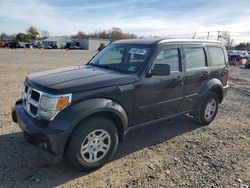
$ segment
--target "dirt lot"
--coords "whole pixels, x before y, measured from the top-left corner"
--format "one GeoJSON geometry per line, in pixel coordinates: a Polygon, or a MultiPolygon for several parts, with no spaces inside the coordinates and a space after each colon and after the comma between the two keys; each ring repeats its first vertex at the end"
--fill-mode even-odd
{"type": "Polygon", "coordinates": [[[21,95],[22,82],[27,74],[35,72],[64,66],[84,64],[96,53],[89,51],[37,50],[14,50],[0,49],[0,175],[0,187],[116,187],[239,187],[238,179],[242,180],[244,184],[250,185],[250,70],[237,67],[231,67],[230,91],[220,108],[218,116],[212,124],[206,127],[200,127],[188,117],[181,117],[172,121],[130,132],[124,142],[120,144],[119,148],[112,160],[102,168],[92,173],[80,173],[71,168],[65,160],[57,164],[53,164],[51,156],[36,147],[26,143],[18,127],[11,119],[11,108],[15,102],[21,95]]]}

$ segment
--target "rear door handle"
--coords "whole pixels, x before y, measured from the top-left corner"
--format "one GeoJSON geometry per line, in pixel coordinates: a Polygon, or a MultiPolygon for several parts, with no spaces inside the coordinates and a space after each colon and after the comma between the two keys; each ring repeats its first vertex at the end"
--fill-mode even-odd
{"type": "Polygon", "coordinates": [[[206,75],[210,75],[210,72],[206,71],[205,71],[201,74],[206,75]]]}
{"type": "Polygon", "coordinates": [[[210,76],[210,72],[206,71],[205,71],[201,73],[201,77],[205,77],[210,76]]]}

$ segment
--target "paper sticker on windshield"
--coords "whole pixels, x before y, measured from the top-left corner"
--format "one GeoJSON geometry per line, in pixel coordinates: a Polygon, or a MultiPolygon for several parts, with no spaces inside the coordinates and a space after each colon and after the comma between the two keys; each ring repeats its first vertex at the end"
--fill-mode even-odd
{"type": "Polygon", "coordinates": [[[130,53],[132,54],[145,55],[145,54],[147,51],[148,50],[136,48],[131,48],[129,52],[130,53]]]}

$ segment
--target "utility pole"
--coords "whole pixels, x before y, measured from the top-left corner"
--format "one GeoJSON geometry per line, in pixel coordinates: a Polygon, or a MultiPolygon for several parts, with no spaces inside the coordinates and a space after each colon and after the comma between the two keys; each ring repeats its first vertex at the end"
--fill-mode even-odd
{"type": "Polygon", "coordinates": [[[218,41],[220,37],[220,32],[222,31],[216,31],[218,32],[217,41],[218,41]]]}
{"type": "Polygon", "coordinates": [[[192,39],[194,39],[196,35],[196,32],[195,32],[192,39]]]}

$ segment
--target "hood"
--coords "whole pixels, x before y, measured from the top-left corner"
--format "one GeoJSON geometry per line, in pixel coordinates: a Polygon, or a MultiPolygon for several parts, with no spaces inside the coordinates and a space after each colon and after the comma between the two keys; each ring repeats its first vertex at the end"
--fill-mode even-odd
{"type": "Polygon", "coordinates": [[[39,90],[51,93],[70,93],[80,91],[95,89],[100,88],[117,85],[121,85],[133,83],[134,79],[134,75],[129,74],[125,74],[111,70],[92,66],[90,65],[85,65],[81,66],[75,66],[52,70],[38,73],[29,75],[26,79],[26,82],[33,87],[39,90]]]}

